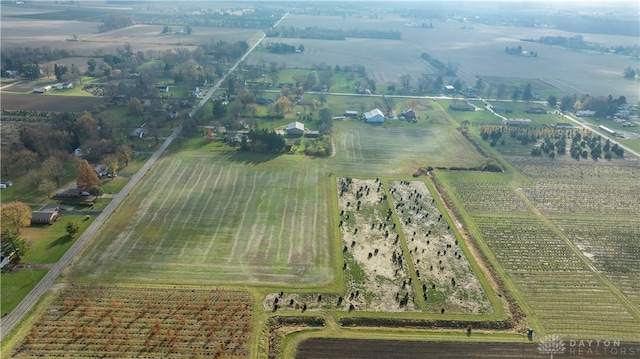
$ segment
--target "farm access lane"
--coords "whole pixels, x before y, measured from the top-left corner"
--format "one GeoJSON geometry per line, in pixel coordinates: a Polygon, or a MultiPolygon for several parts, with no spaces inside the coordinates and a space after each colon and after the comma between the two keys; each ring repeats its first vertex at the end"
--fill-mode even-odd
{"type": "MultiPolygon", "coordinates": [[[[60,275],[71,263],[74,258],[86,244],[95,234],[133,189],[141,180],[182,130],[182,124],[174,129],[172,133],[139,170],[132,177],[119,193],[113,195],[112,200],[95,220],[62,257],[57,263],[53,264],[45,276],[21,302],[18,306],[5,317],[0,319],[0,339],[4,339],[32,308],[49,289],[60,275]]],[[[264,33],[256,42],[234,65],[227,73],[207,94],[189,114],[190,118],[196,114],[223,82],[256,47],[267,37],[264,33]]],[[[274,26],[278,26],[290,13],[286,13],[274,26]]]]}

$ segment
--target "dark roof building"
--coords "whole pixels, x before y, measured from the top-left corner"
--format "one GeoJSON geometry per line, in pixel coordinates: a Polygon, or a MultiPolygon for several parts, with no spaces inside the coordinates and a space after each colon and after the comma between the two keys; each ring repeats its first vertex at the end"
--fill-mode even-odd
{"type": "Polygon", "coordinates": [[[32,211],[32,215],[31,222],[33,224],[51,224],[55,222],[60,216],[59,212],[57,211],[32,211]]]}

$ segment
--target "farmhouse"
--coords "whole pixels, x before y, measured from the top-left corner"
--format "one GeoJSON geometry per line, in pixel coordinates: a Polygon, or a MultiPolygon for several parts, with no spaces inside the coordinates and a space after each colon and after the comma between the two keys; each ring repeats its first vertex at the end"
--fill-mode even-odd
{"type": "Polygon", "coordinates": [[[101,165],[97,165],[93,166],[93,169],[96,174],[100,177],[105,176],[108,174],[108,166],[103,164],[101,165]]]}
{"type": "Polygon", "coordinates": [[[503,120],[503,124],[513,126],[530,126],[532,122],[531,119],[519,118],[509,118],[503,120]]]}
{"type": "Polygon", "coordinates": [[[445,92],[448,93],[455,93],[456,91],[455,87],[451,85],[446,85],[445,88],[445,92]]]}
{"type": "Polygon", "coordinates": [[[147,130],[143,128],[135,128],[129,135],[129,137],[135,138],[139,138],[141,139],[145,137],[147,133],[147,130]]]}
{"type": "Polygon", "coordinates": [[[59,212],[55,210],[53,211],[32,211],[32,215],[31,222],[33,224],[53,224],[60,216],[59,212]]]}
{"type": "Polygon", "coordinates": [[[377,108],[374,109],[365,113],[365,121],[369,123],[381,123],[385,120],[383,112],[377,108]]]}
{"type": "Polygon", "coordinates": [[[155,87],[156,89],[159,93],[165,93],[169,92],[169,86],[165,85],[159,85],[155,87]]]}
{"type": "Polygon", "coordinates": [[[530,107],[525,109],[525,112],[531,114],[546,114],[547,112],[545,108],[539,107],[530,107]]]}
{"type": "Polygon", "coordinates": [[[75,188],[69,188],[71,189],[62,190],[56,193],[56,197],[61,198],[78,198],[82,196],[83,195],[83,191],[79,189],[75,188]]]}
{"type": "Polygon", "coordinates": [[[302,136],[304,133],[304,124],[300,122],[296,121],[291,123],[290,123],[286,126],[285,131],[286,134],[292,136],[302,136]]]}

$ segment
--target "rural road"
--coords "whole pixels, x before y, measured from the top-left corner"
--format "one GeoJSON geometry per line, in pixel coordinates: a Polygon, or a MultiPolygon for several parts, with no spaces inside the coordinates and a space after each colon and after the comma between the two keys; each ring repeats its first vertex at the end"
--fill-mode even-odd
{"type": "Polygon", "coordinates": [[[127,196],[132,189],[136,186],[166,149],[181,131],[182,127],[178,126],[160,147],[130,180],[118,194],[113,195],[112,200],[96,219],[68,250],[57,263],[53,264],[50,269],[44,277],[13,311],[0,320],[0,338],[4,338],[23,318],[28,312],[48,290],[66,267],[71,263],[74,258],[85,245],[97,232],[109,217],[118,207],[127,196]]]}
{"type": "MultiPolygon", "coordinates": [[[[17,307],[6,316],[0,319],[0,339],[4,339],[25,316],[49,289],[64,270],[70,265],[74,258],[97,232],[106,221],[133,189],[144,177],[149,170],[160,157],[172,142],[180,133],[182,129],[182,124],[174,129],[172,133],[140,169],[123,188],[119,193],[112,195],[112,200],[96,219],[68,250],[57,263],[53,264],[45,276],[22,301],[17,307]]],[[[189,114],[190,117],[194,116],[228,77],[264,39],[267,36],[263,34],[218,82],[194,108],[189,114]]],[[[277,26],[287,17],[287,12],[273,27],[277,26]]]]}

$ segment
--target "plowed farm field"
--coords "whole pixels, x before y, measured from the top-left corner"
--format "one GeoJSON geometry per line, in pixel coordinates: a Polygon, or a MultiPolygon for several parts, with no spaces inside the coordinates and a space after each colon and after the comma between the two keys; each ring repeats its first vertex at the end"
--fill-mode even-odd
{"type": "Polygon", "coordinates": [[[82,256],[74,275],[107,281],[184,283],[197,284],[228,283],[275,283],[284,285],[317,284],[327,283],[333,279],[330,256],[332,250],[329,244],[328,208],[329,186],[321,171],[308,160],[294,157],[263,157],[239,153],[196,151],[185,151],[163,158],[148,175],[148,179],[131,195],[102,231],[89,251],[82,256]]]}

